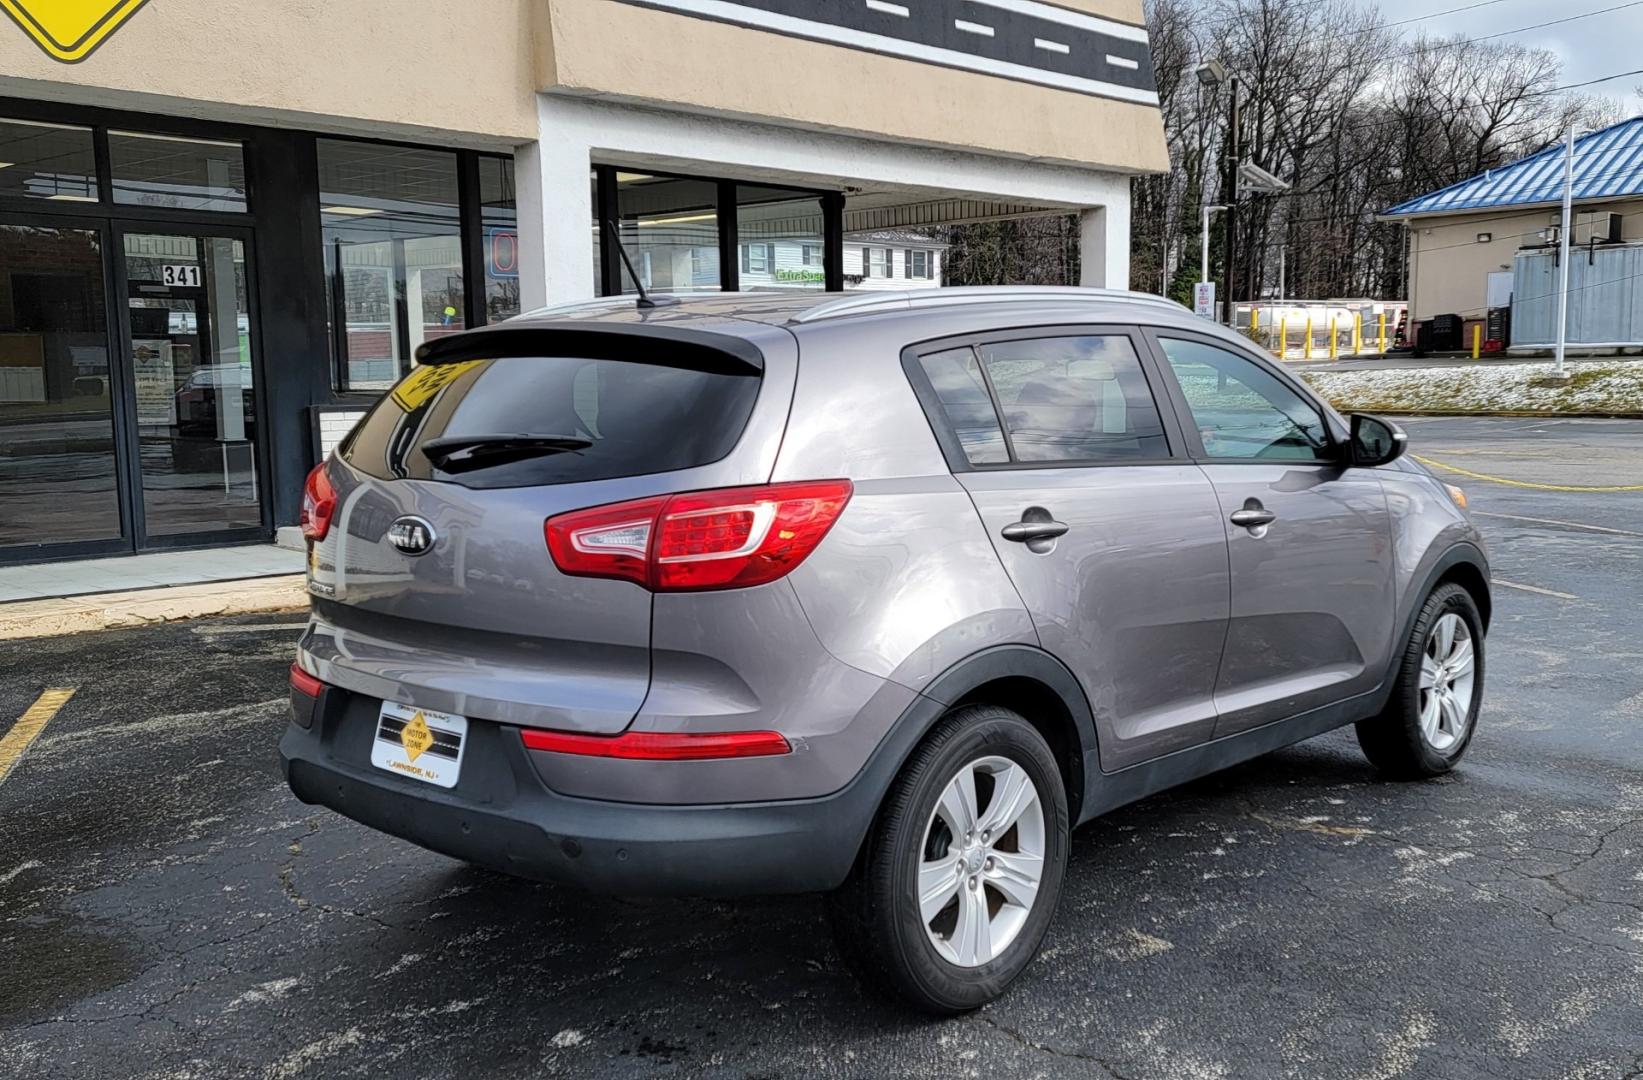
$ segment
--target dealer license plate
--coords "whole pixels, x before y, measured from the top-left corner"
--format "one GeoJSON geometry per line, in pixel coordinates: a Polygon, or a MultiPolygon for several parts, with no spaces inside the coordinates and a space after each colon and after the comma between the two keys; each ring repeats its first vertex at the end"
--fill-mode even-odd
{"type": "Polygon", "coordinates": [[[445,788],[452,788],[457,783],[466,741],[468,721],[465,717],[384,701],[381,709],[372,749],[372,764],[387,771],[445,788]]]}

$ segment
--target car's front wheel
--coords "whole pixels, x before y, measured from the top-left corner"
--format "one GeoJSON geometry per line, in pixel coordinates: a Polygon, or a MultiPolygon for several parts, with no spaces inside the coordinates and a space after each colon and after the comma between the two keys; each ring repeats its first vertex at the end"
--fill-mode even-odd
{"type": "Polygon", "coordinates": [[[831,897],[829,907],[839,948],[870,988],[888,991],[927,1011],[948,1015],[976,1008],[998,997],[1035,956],[1058,903],[1068,850],[1069,814],[1061,773],[1046,740],[1018,713],[992,706],[967,706],[945,717],[914,753],[890,790],[850,881],[831,897]]]}
{"type": "Polygon", "coordinates": [[[1391,698],[1381,714],[1357,724],[1356,731],[1362,749],[1373,764],[1387,774],[1402,778],[1434,777],[1454,768],[1473,738],[1483,693],[1484,643],[1482,620],[1474,599],[1463,587],[1452,583],[1439,586],[1426,601],[1414,623],[1391,698]]]}

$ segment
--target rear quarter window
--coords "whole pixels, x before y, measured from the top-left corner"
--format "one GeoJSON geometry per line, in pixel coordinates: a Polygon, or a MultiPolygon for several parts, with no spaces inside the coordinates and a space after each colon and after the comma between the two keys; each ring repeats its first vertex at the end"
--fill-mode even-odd
{"type": "Polygon", "coordinates": [[[761,382],[759,371],[707,371],[660,362],[569,356],[509,356],[429,365],[414,370],[374,407],[338,452],[354,468],[381,479],[415,479],[451,482],[472,488],[522,487],[595,481],[695,468],[721,460],[736,446],[753,408],[761,382]]]}

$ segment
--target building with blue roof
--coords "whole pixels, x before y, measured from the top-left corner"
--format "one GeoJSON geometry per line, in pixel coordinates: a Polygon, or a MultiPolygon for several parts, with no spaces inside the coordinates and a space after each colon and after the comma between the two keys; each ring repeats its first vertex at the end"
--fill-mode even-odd
{"type": "MultiPolygon", "coordinates": [[[[1515,284],[1520,266],[1552,260],[1559,237],[1565,168],[1565,145],[1560,142],[1529,156],[1386,209],[1381,218],[1405,222],[1408,232],[1409,297],[1412,320],[1452,314],[1469,321],[1485,319],[1492,308],[1523,305],[1522,289],[1515,284]]],[[[1636,117],[1576,138],[1573,177],[1575,215],[1572,242],[1581,247],[1587,266],[1595,266],[1600,248],[1608,259],[1620,253],[1608,249],[1643,241],[1643,117],[1636,117]]],[[[1518,344],[1526,341],[1522,333],[1513,334],[1518,344]]]]}

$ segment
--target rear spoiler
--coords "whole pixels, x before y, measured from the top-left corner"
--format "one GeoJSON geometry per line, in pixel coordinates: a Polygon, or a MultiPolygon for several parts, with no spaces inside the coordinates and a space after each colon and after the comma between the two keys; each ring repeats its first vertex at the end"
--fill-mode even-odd
{"type": "Polygon", "coordinates": [[[670,325],[557,321],[533,324],[510,321],[459,333],[424,343],[416,351],[416,361],[425,366],[504,357],[572,357],[644,363],[726,375],[755,375],[763,372],[766,358],[753,342],[740,337],[670,325]]]}

